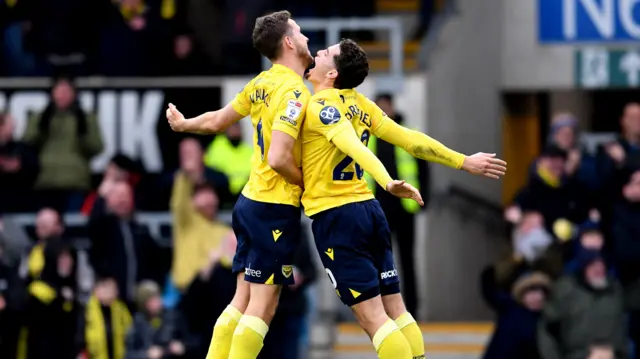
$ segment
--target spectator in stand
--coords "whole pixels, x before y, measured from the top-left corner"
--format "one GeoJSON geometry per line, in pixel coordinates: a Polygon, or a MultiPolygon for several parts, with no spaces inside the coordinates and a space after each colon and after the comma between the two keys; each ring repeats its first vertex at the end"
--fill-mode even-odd
{"type": "Polygon", "coordinates": [[[136,286],[142,279],[150,279],[158,282],[164,278],[163,255],[155,241],[149,234],[147,229],[135,220],[134,214],[133,193],[130,185],[125,182],[118,182],[103,196],[96,201],[88,223],[89,238],[92,244],[89,256],[93,268],[98,275],[113,277],[117,282],[119,295],[129,306],[133,307],[136,286]]]}
{"type": "Polygon", "coordinates": [[[607,343],[613,348],[616,358],[627,358],[627,342],[622,288],[616,279],[608,275],[607,265],[598,251],[585,250],[579,254],[578,260],[580,264],[578,272],[563,276],[552,288],[550,298],[546,303],[538,329],[538,346],[543,359],[579,359],[588,358],[593,346],[602,343],[607,343]]]}
{"type": "Polygon", "coordinates": [[[580,225],[577,235],[577,239],[569,243],[569,247],[566,251],[565,262],[565,273],[575,273],[578,269],[580,264],[578,260],[580,253],[585,250],[603,251],[605,242],[603,234],[600,229],[599,224],[595,221],[590,220],[580,225]]]}
{"type": "Polygon", "coordinates": [[[21,0],[25,7],[26,19],[29,25],[25,34],[25,39],[31,51],[35,56],[35,76],[48,77],[54,75],[58,69],[63,68],[68,72],[78,76],[87,75],[86,60],[89,49],[95,42],[97,38],[97,28],[94,21],[95,13],[93,4],[78,0],[21,0]]]}
{"type": "MultiPolygon", "coordinates": [[[[631,313],[631,324],[630,333],[632,340],[636,343],[636,348],[640,348],[640,231],[640,171],[636,171],[622,190],[622,198],[615,201],[613,209],[612,224],[612,236],[614,259],[617,266],[617,273],[625,290],[625,297],[631,313]]],[[[640,350],[636,349],[635,358],[640,358],[640,350]]]]}
{"type": "Polygon", "coordinates": [[[571,223],[583,223],[587,218],[592,202],[589,195],[574,178],[568,176],[565,171],[567,153],[553,144],[545,149],[535,163],[535,170],[530,175],[529,181],[523,189],[517,194],[514,202],[516,207],[510,208],[506,212],[513,212],[517,214],[507,216],[514,220],[519,220],[518,211],[535,211],[541,213],[544,218],[544,224],[548,231],[563,240],[570,239],[571,232],[557,230],[571,223]]]}
{"type": "Polygon", "coordinates": [[[549,143],[568,153],[565,164],[565,172],[568,177],[573,177],[579,184],[582,188],[590,190],[598,190],[600,185],[597,171],[595,158],[589,154],[586,150],[580,147],[578,128],[578,121],[574,115],[570,113],[557,113],[553,118],[551,123],[549,143]]]}
{"type": "Polygon", "coordinates": [[[512,244],[506,257],[498,262],[495,267],[496,284],[505,291],[509,292],[514,282],[525,273],[529,273],[535,271],[541,272],[553,279],[559,277],[562,273],[563,262],[562,250],[560,244],[556,240],[545,228],[543,216],[537,212],[526,212],[517,226],[514,231],[512,239],[512,244]]]}
{"type": "Polygon", "coordinates": [[[0,358],[16,358],[17,352],[17,346],[20,330],[23,323],[22,319],[26,292],[23,281],[19,276],[19,272],[17,266],[13,266],[6,263],[4,253],[4,249],[5,243],[0,236],[0,358]]]}
{"type": "Polygon", "coordinates": [[[177,311],[163,309],[159,286],[151,281],[143,281],[137,287],[136,300],[138,311],[134,317],[132,327],[127,335],[126,359],[157,359],[170,358],[174,359],[185,358],[187,354],[187,335],[186,328],[177,311]]]}
{"type": "Polygon", "coordinates": [[[101,24],[99,39],[99,46],[97,60],[98,71],[101,75],[112,76],[145,76],[166,74],[168,68],[170,68],[172,51],[171,21],[175,15],[177,0],[115,0],[101,3],[103,7],[99,14],[103,17],[98,20],[101,24]]]}
{"type": "Polygon", "coordinates": [[[41,194],[46,199],[44,205],[50,206],[62,211],[76,211],[80,209],[84,198],[91,186],[90,160],[102,151],[103,143],[97,120],[95,116],[87,114],[81,109],[77,100],[76,90],[70,80],[65,78],[59,78],[55,82],[51,92],[51,101],[43,112],[29,119],[25,135],[24,141],[36,149],[40,160],[41,170],[34,189],[46,192],[41,194]]]}
{"type": "Polygon", "coordinates": [[[181,169],[176,176],[172,193],[171,204],[171,210],[173,218],[173,228],[174,236],[172,278],[173,282],[180,291],[184,291],[188,287],[202,267],[207,263],[209,254],[213,250],[219,251],[220,246],[225,237],[234,236],[231,228],[217,219],[219,200],[216,192],[211,186],[207,185],[201,158],[186,157],[181,163],[181,169]]]}
{"type": "Polygon", "coordinates": [[[118,299],[118,285],[112,277],[99,277],[95,284],[93,293],[89,299],[84,310],[84,319],[80,321],[84,326],[79,333],[79,345],[84,358],[95,359],[125,359],[126,347],[126,336],[132,324],[132,318],[126,304],[118,299]]]}
{"type": "Polygon", "coordinates": [[[193,280],[182,297],[179,307],[185,318],[190,332],[193,336],[194,346],[194,357],[199,358],[206,357],[211,339],[211,329],[220,315],[231,301],[235,293],[237,278],[231,271],[233,258],[235,254],[237,244],[235,235],[231,235],[224,238],[220,247],[210,251],[208,260],[200,269],[197,276],[193,280]]]}
{"type": "Polygon", "coordinates": [[[622,189],[627,183],[634,172],[640,170],[640,103],[631,103],[625,106],[620,122],[621,128],[621,133],[617,140],[599,147],[597,158],[599,174],[601,178],[602,188],[599,192],[600,196],[599,201],[602,217],[603,228],[607,236],[611,235],[613,208],[614,204],[621,200],[624,202],[622,189]]]}
{"type": "MultiPolygon", "coordinates": [[[[185,166],[189,167],[191,172],[199,178],[203,177],[206,182],[212,185],[217,194],[222,208],[232,208],[235,202],[230,192],[230,181],[226,174],[216,168],[206,165],[206,155],[203,155],[203,150],[199,141],[194,138],[185,138],[180,142],[179,151],[180,170],[183,170],[185,166]]],[[[173,174],[173,180],[175,180],[177,174],[173,174]]]]}
{"type": "Polygon", "coordinates": [[[104,172],[102,181],[97,191],[93,192],[86,198],[82,208],[82,213],[89,215],[93,208],[94,204],[98,197],[106,195],[111,189],[115,185],[120,182],[125,182],[130,184],[135,190],[140,182],[143,170],[141,164],[122,154],[117,154],[111,159],[104,172]]]}
{"type": "Polygon", "coordinates": [[[253,146],[242,141],[243,134],[240,123],[236,122],[229,127],[224,135],[217,135],[207,149],[204,159],[205,166],[223,173],[229,178],[229,188],[232,198],[231,202],[234,204],[248,180],[251,172],[251,159],[253,155],[253,146]]]}
{"type": "Polygon", "coordinates": [[[27,259],[28,279],[30,281],[37,278],[41,275],[42,271],[46,264],[46,260],[52,256],[49,252],[56,249],[57,243],[63,241],[64,226],[60,214],[52,208],[44,208],[37,213],[36,220],[36,226],[35,231],[37,240],[30,252],[27,259]]]}
{"type": "Polygon", "coordinates": [[[39,170],[37,156],[24,144],[14,139],[13,134],[15,125],[12,117],[8,114],[0,113],[0,212],[25,212],[31,210],[28,205],[29,199],[29,195],[32,189],[39,170]]]}
{"type": "Polygon", "coordinates": [[[538,272],[523,274],[514,284],[510,292],[497,288],[493,282],[485,283],[485,298],[498,315],[495,330],[483,357],[485,359],[504,359],[508,358],[529,359],[541,359],[537,349],[536,334],[537,325],[551,281],[545,274],[538,272]]]}
{"type": "Polygon", "coordinates": [[[78,330],[79,304],[77,299],[76,260],[74,250],[64,242],[59,241],[49,243],[44,267],[39,277],[28,285],[29,300],[26,309],[28,334],[27,347],[29,359],[70,358],[75,358],[79,352],[76,341],[78,330]]]}

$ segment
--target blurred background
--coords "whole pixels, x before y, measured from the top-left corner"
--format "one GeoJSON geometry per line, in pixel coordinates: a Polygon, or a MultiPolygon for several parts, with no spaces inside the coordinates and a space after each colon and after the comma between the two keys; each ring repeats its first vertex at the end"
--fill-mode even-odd
{"type": "MultiPolygon", "coordinates": [[[[229,226],[230,211],[250,171],[252,127],[246,119],[216,137],[172,134],[163,113],[170,101],[188,117],[221,107],[267,64],[250,45],[254,18],[272,10],[289,9],[309,39],[312,53],[347,36],[356,39],[368,53],[372,73],[359,90],[376,101],[392,119],[420,130],[463,153],[495,152],[510,164],[506,178],[495,182],[412,160],[382,141],[373,149],[393,174],[417,184],[428,202],[425,211],[387,197],[382,190],[376,191],[391,224],[405,301],[422,326],[428,358],[493,359],[579,359],[640,358],[640,49],[640,4],[631,0],[267,0],[1,0],[0,7],[0,359],[124,359],[205,358],[213,323],[233,295],[235,282],[228,269],[236,244],[229,226]]],[[[261,358],[376,358],[371,343],[336,297],[313,248],[309,220],[303,221],[305,237],[295,263],[296,285],[285,289],[261,358]]]]}

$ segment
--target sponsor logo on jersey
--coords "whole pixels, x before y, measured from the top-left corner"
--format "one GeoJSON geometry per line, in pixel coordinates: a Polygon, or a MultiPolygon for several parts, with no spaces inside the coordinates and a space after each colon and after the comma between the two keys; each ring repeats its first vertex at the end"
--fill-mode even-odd
{"type": "Polygon", "coordinates": [[[332,106],[326,106],[319,112],[319,117],[323,124],[328,125],[334,124],[338,122],[340,120],[341,116],[341,115],[337,108],[336,108],[332,106]]]}

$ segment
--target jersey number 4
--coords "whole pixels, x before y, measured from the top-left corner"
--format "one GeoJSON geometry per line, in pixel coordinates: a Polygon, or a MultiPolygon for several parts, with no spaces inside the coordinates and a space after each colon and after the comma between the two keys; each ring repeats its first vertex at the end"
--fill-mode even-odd
{"type": "Polygon", "coordinates": [[[262,120],[260,119],[257,124],[256,126],[257,138],[257,144],[259,147],[261,151],[261,160],[264,160],[264,145],[262,120]]]}
{"type": "MultiPolygon", "coordinates": [[[[354,176],[354,172],[346,172],[345,170],[352,164],[353,160],[352,158],[347,156],[340,162],[336,166],[333,171],[333,181],[343,181],[352,180],[354,176]]],[[[356,162],[355,167],[355,175],[358,180],[363,179],[364,171],[356,162]]],[[[366,147],[368,145],[370,134],[368,130],[365,130],[361,136],[361,140],[366,147]]]]}

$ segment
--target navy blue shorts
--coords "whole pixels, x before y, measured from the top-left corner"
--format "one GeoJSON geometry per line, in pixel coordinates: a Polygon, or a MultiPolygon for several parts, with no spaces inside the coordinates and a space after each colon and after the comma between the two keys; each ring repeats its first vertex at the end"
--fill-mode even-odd
{"type": "Polygon", "coordinates": [[[316,246],[326,271],[337,293],[344,304],[351,306],[367,300],[379,295],[387,295],[399,293],[400,289],[398,273],[395,267],[392,250],[390,229],[382,208],[377,200],[352,203],[328,210],[314,215],[312,227],[316,246]]]}
{"type": "Polygon", "coordinates": [[[244,272],[246,281],[255,283],[288,285],[294,284],[293,269],[293,258],[300,240],[301,222],[301,209],[292,205],[274,204],[254,201],[241,195],[234,207],[232,218],[232,226],[237,238],[237,248],[232,269],[234,273],[244,272]]]}

